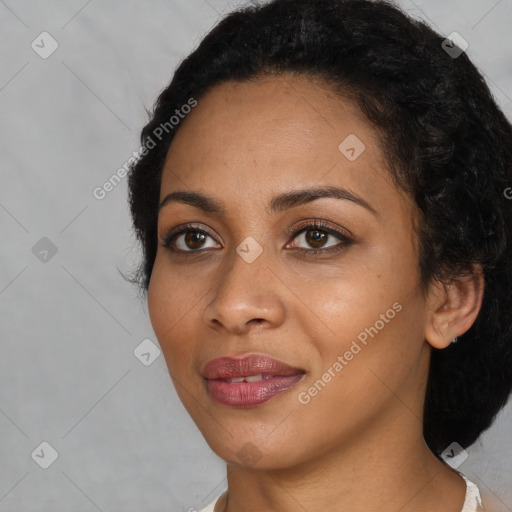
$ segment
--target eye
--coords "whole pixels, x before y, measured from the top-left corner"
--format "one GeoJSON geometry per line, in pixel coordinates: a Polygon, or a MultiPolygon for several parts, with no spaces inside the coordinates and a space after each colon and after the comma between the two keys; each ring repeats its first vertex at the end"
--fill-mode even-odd
{"type": "MultiPolygon", "coordinates": [[[[328,225],[326,221],[320,220],[314,220],[301,225],[293,234],[292,240],[300,240],[304,243],[309,245],[312,249],[308,249],[308,247],[296,247],[295,243],[292,248],[297,249],[302,253],[314,256],[318,254],[335,252],[343,250],[344,248],[353,243],[353,240],[343,232],[328,225]],[[326,241],[330,238],[338,239],[338,242],[333,245],[326,245],[326,241]]],[[[210,238],[214,240],[212,235],[207,231],[195,225],[189,224],[173,229],[165,235],[162,246],[176,253],[200,253],[202,249],[209,249],[216,248],[215,243],[209,246],[204,243],[210,238]]]]}
{"type": "Polygon", "coordinates": [[[178,229],[174,229],[165,235],[162,246],[167,248],[175,252],[198,252],[198,249],[212,248],[204,245],[208,237],[213,238],[208,232],[203,229],[196,227],[193,225],[185,225],[178,229]]]}
{"type": "MultiPolygon", "coordinates": [[[[330,226],[324,220],[316,220],[312,222],[310,221],[301,227],[294,233],[293,240],[301,241],[314,249],[312,251],[306,247],[297,247],[307,254],[316,255],[322,253],[336,252],[342,250],[347,246],[353,243],[353,240],[343,232],[330,226]],[[329,238],[339,239],[337,244],[326,245],[329,238]]],[[[297,248],[295,243],[293,248],[297,248]]]]}

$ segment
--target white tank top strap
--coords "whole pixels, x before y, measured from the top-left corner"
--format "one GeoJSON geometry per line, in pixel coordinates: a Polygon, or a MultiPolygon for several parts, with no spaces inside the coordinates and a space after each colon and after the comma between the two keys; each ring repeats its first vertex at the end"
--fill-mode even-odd
{"type": "Polygon", "coordinates": [[[470,481],[466,476],[461,473],[459,473],[466,483],[466,495],[464,504],[463,508],[460,512],[477,512],[485,510],[483,506],[480,493],[478,488],[476,484],[470,481]]]}

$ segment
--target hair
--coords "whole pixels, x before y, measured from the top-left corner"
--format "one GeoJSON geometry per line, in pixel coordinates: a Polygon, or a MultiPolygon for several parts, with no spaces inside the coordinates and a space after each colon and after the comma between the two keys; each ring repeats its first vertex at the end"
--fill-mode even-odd
{"type": "Polygon", "coordinates": [[[227,81],[247,81],[289,73],[319,80],[354,101],[379,136],[380,146],[394,183],[415,201],[420,216],[417,228],[419,264],[423,291],[434,278],[445,284],[482,265],[485,287],[481,310],[471,328],[455,343],[442,350],[433,348],[424,406],[423,435],[428,446],[437,457],[454,441],[466,449],[490,426],[512,391],[512,201],[506,198],[505,189],[512,184],[512,126],[498,106],[481,74],[463,51],[457,58],[443,49],[444,38],[425,23],[407,16],[399,7],[385,0],[274,0],[262,5],[249,5],[228,14],[203,39],[197,48],[179,64],[168,87],[161,92],[140,135],[144,148],[151,139],[153,145],[129,168],[129,200],[134,230],[143,252],[143,260],[130,279],[146,296],[157,250],[157,217],[163,165],[176,129],[157,130],[194,97],[199,99],[213,87],[227,81]]]}

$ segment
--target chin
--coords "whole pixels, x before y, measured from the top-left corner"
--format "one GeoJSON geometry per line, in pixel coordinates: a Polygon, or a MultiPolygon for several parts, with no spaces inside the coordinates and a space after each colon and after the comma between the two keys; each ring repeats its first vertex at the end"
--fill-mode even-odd
{"type": "Polygon", "coordinates": [[[222,433],[216,427],[213,431],[210,424],[204,429],[200,429],[207,443],[215,454],[229,464],[234,464],[248,469],[275,470],[284,469],[300,463],[304,455],[299,449],[293,437],[285,436],[289,441],[282,442],[281,438],[272,439],[271,429],[259,430],[254,432],[246,431],[232,436],[221,427],[222,433]]]}

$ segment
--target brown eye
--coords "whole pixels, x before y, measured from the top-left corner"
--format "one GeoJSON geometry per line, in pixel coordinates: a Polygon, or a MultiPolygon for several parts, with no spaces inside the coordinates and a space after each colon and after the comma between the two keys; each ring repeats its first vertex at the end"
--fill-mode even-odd
{"type": "MultiPolygon", "coordinates": [[[[298,249],[306,255],[316,256],[318,254],[340,251],[352,244],[354,241],[342,232],[329,226],[322,221],[315,221],[302,226],[294,235],[292,241],[301,240],[307,245],[303,247],[297,246],[294,241],[293,248],[298,249]],[[330,239],[333,239],[333,243],[326,245],[330,239]]],[[[202,253],[206,249],[219,248],[219,247],[213,236],[203,229],[190,225],[174,229],[165,237],[161,245],[176,253],[202,253]],[[212,241],[214,245],[207,245],[209,237],[212,241]]]]}
{"type": "Polygon", "coordinates": [[[213,239],[211,235],[202,229],[186,226],[178,231],[171,231],[165,238],[162,244],[165,247],[176,252],[200,252],[201,249],[210,248],[216,248],[216,245],[210,246],[205,245],[208,238],[213,239]]]}
{"type": "Polygon", "coordinates": [[[325,243],[329,235],[324,232],[320,230],[307,230],[305,238],[306,242],[311,246],[315,248],[322,248],[325,243]]]}
{"type": "Polygon", "coordinates": [[[185,233],[184,242],[187,247],[191,249],[200,249],[202,246],[206,237],[206,235],[200,232],[192,231],[185,233]]]}
{"type": "Polygon", "coordinates": [[[294,240],[307,244],[302,246],[297,246],[297,242],[294,243],[294,247],[301,249],[318,249],[320,250],[329,249],[334,246],[346,245],[348,243],[348,239],[343,234],[335,232],[333,233],[328,230],[320,229],[310,226],[301,230],[295,235],[294,240]],[[333,239],[334,243],[326,245],[329,239],[333,239]],[[336,243],[336,238],[339,241],[336,243]]]}
{"type": "Polygon", "coordinates": [[[337,252],[342,251],[354,243],[352,237],[345,233],[339,229],[333,227],[326,221],[317,219],[301,225],[294,234],[292,241],[292,248],[296,249],[305,256],[316,256],[333,254],[337,252]],[[333,243],[329,243],[332,239],[333,243]]]}

